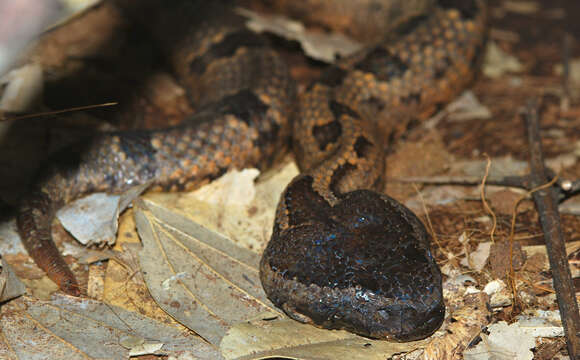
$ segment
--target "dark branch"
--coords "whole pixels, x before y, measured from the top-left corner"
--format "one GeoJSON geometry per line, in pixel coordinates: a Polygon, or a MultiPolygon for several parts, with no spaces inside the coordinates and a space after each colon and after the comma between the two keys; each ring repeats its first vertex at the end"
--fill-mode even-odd
{"type": "MultiPolygon", "coordinates": [[[[412,183],[416,183],[436,185],[448,185],[473,186],[481,184],[481,176],[431,176],[429,177],[415,177],[393,178],[387,178],[387,182],[412,183]]],[[[520,188],[527,190],[531,190],[534,186],[531,186],[531,175],[525,175],[523,176],[516,176],[496,177],[490,176],[486,181],[486,185],[493,185],[520,188]]],[[[553,186],[553,190],[556,192],[557,200],[560,202],[573,196],[580,192],[580,180],[572,181],[568,180],[558,179],[553,186]]],[[[552,179],[556,174],[550,169],[546,167],[545,171],[549,178],[552,179]]]]}
{"type": "MultiPolygon", "coordinates": [[[[567,347],[571,359],[580,359],[580,315],[576,301],[574,285],[568,263],[563,232],[558,211],[558,193],[551,187],[533,192],[533,198],[539,214],[541,226],[543,230],[552,274],[562,321],[567,341],[567,347]]],[[[525,110],[524,117],[530,150],[531,186],[533,188],[543,185],[551,179],[551,175],[546,170],[544,163],[539,126],[538,106],[536,100],[531,100],[525,110]]]]}

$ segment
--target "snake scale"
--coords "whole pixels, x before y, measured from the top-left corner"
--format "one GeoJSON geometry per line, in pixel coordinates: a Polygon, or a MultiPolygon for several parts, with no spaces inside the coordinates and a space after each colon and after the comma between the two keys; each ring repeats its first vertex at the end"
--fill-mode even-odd
{"type": "Polygon", "coordinates": [[[253,167],[268,168],[291,143],[301,172],[284,190],[277,209],[273,234],[260,263],[261,282],[270,300],[294,319],[327,328],[340,328],[369,337],[405,341],[429,337],[442,323],[445,311],[442,294],[442,276],[429,250],[429,236],[419,219],[401,204],[383,194],[385,135],[409,118],[423,118],[455,96],[472,78],[484,42],[485,8],[481,0],[440,0],[430,14],[413,18],[384,40],[340,61],[298,96],[286,64],[264,37],[245,29],[243,18],[210,2],[170,2],[181,21],[161,14],[154,37],[179,40],[167,42],[167,59],[199,110],[181,126],[159,130],[101,133],[53,156],[41,170],[30,192],[23,199],[17,215],[18,231],[31,257],[65,293],[80,295],[79,285],[52,240],[51,225],[56,211],[71,200],[96,191],[118,192],[152,180],[153,188],[164,191],[189,191],[235,168],[253,167]]]}

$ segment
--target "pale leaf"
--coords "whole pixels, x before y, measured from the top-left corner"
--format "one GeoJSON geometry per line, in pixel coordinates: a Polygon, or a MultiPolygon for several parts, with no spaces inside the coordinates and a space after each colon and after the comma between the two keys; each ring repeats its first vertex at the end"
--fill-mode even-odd
{"type": "Polygon", "coordinates": [[[13,301],[2,309],[0,351],[0,358],[37,359],[91,359],[95,358],[106,359],[128,359],[131,352],[142,351],[147,348],[159,355],[163,354],[176,356],[188,354],[199,359],[217,359],[221,358],[216,349],[196,336],[135,313],[97,301],[60,295],[49,301],[41,301],[26,297],[13,301]]]}
{"type": "Polygon", "coordinates": [[[2,257],[0,268],[0,302],[4,302],[8,300],[22,295],[26,290],[25,285],[18,279],[9,265],[2,257]]]}
{"type": "Polygon", "coordinates": [[[518,323],[510,325],[503,321],[488,326],[489,335],[481,333],[482,341],[473,348],[466,350],[464,354],[465,359],[474,360],[494,359],[503,360],[513,359],[520,360],[530,360],[534,357],[531,349],[536,346],[534,337],[525,331],[521,329],[518,323]]]}
{"type": "Polygon", "coordinates": [[[300,43],[305,53],[312,58],[330,63],[334,62],[337,56],[344,57],[354,53],[362,48],[362,44],[340,33],[334,32],[327,34],[310,32],[300,23],[282,16],[265,16],[249,10],[239,8],[238,12],[249,19],[247,26],[252,30],[258,32],[262,32],[267,31],[290,40],[294,40],[300,43]]]}
{"type": "Polygon", "coordinates": [[[352,360],[365,359],[385,359],[395,354],[407,352],[424,346],[430,341],[429,339],[405,343],[401,343],[373,340],[357,336],[345,331],[334,331],[324,330],[285,318],[280,320],[240,323],[230,329],[220,345],[223,355],[227,359],[256,359],[270,357],[278,357],[304,359],[348,359],[352,360]]]}
{"type": "Polygon", "coordinates": [[[518,73],[524,70],[522,63],[515,57],[505,52],[495,43],[490,41],[487,46],[482,72],[488,77],[493,78],[498,78],[507,73],[518,73]]]}
{"type": "Polygon", "coordinates": [[[248,320],[266,312],[281,314],[267,299],[261,287],[258,270],[259,255],[246,249],[240,248],[224,237],[205,228],[185,217],[158,206],[151,202],[138,201],[135,208],[135,217],[138,231],[143,243],[143,249],[140,254],[141,268],[150,293],[159,305],[174,318],[210,342],[217,345],[229,327],[235,323],[248,320]]]}
{"type": "Polygon", "coordinates": [[[125,191],[121,194],[115,195],[103,193],[96,193],[79,199],[65,206],[57,212],[57,217],[66,230],[70,233],[81,243],[85,245],[100,245],[104,244],[111,245],[115,243],[118,226],[118,220],[119,216],[131,203],[138,196],[151,185],[151,181],[144,184],[134,186],[125,191]]]}

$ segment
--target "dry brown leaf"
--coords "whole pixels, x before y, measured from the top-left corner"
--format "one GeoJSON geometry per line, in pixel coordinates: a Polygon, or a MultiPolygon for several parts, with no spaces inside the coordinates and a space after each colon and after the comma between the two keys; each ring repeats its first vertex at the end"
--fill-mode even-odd
{"type": "Polygon", "coordinates": [[[482,271],[486,264],[488,260],[491,246],[491,242],[485,242],[481,243],[478,243],[476,250],[468,254],[465,258],[461,259],[461,265],[462,265],[478,272],[482,271]]]}
{"type": "MultiPolygon", "coordinates": [[[[39,96],[42,95],[44,78],[43,77],[43,70],[41,66],[37,64],[29,64],[12,70],[3,76],[0,76],[0,85],[3,89],[0,93],[0,111],[16,113],[29,111],[37,105],[39,96]]],[[[0,69],[2,66],[2,61],[0,58],[0,69]]]]}
{"type": "Polygon", "coordinates": [[[509,325],[504,321],[488,326],[489,335],[481,333],[482,341],[473,348],[465,351],[465,360],[484,360],[488,359],[509,360],[513,359],[520,360],[529,360],[533,359],[534,355],[531,350],[536,347],[534,328],[520,322],[509,325]]]}
{"type": "MultiPolygon", "coordinates": [[[[550,270],[550,266],[547,255],[547,250],[545,245],[529,245],[522,248],[525,252],[527,258],[529,258],[540,253],[543,257],[544,262],[540,265],[538,264],[537,266],[541,266],[541,270],[546,271],[550,270]]],[[[572,241],[566,242],[565,246],[567,255],[570,255],[579,250],[580,250],[580,240],[575,240],[577,241],[572,241]]],[[[572,267],[572,271],[574,271],[574,267],[572,267]]]]}
{"type": "Polygon", "coordinates": [[[126,213],[121,216],[120,221],[117,241],[115,246],[116,254],[108,263],[104,280],[103,299],[110,304],[121,307],[129,311],[134,311],[164,323],[180,326],[176,321],[160,308],[151,296],[143,279],[140,269],[138,258],[138,253],[142,247],[137,233],[132,209],[129,209],[126,213]]]}
{"type": "Polygon", "coordinates": [[[473,339],[480,334],[482,329],[489,323],[490,312],[487,305],[489,301],[487,294],[483,292],[479,292],[471,294],[467,294],[462,291],[457,294],[453,294],[446,301],[448,309],[448,315],[441,329],[437,331],[434,338],[426,347],[423,353],[418,359],[431,360],[448,359],[446,360],[458,359],[462,359],[462,353],[473,339]],[[435,337],[439,333],[445,334],[439,337],[435,337]]]}

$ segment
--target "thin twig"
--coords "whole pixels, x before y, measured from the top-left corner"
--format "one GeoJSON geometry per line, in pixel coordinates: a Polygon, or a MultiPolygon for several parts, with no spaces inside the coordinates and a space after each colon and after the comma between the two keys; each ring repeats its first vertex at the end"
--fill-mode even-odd
{"type": "Polygon", "coordinates": [[[487,163],[486,164],[485,173],[481,182],[480,194],[482,203],[485,210],[492,218],[492,228],[490,232],[490,237],[491,243],[495,243],[494,235],[497,225],[497,219],[495,214],[487,202],[485,198],[485,188],[487,177],[488,177],[491,164],[491,160],[487,154],[484,154],[486,158],[487,163]]]}
{"type": "Polygon", "coordinates": [[[105,107],[114,106],[118,104],[117,102],[110,102],[108,103],[98,104],[83,106],[75,107],[59,110],[43,112],[11,117],[0,117],[0,121],[7,121],[20,120],[39,117],[55,115],[65,113],[77,111],[88,110],[92,109],[105,107]]]}
{"type": "MultiPolygon", "coordinates": [[[[392,183],[418,183],[434,185],[451,185],[472,186],[481,184],[481,176],[457,176],[427,176],[405,177],[400,178],[398,177],[388,177],[385,181],[392,183]]],[[[515,176],[499,177],[491,175],[486,181],[486,185],[493,185],[523,188],[528,188],[529,180],[527,176],[515,176]]]]}
{"type": "Polygon", "coordinates": [[[413,186],[419,197],[420,198],[423,209],[427,222],[429,230],[434,241],[437,245],[440,250],[444,253],[444,250],[434,229],[432,224],[426,204],[421,192],[415,183],[413,186]]]}
{"type": "Polygon", "coordinates": [[[523,278],[519,278],[519,280],[527,284],[534,289],[538,290],[551,294],[555,293],[555,291],[551,288],[541,286],[529,280],[523,278]]]}
{"type": "MultiPolygon", "coordinates": [[[[473,186],[481,184],[481,177],[477,176],[432,176],[420,177],[410,177],[398,178],[392,177],[385,179],[389,183],[418,183],[432,185],[446,185],[473,186]]],[[[521,176],[507,176],[503,177],[493,176],[489,176],[486,180],[486,185],[493,185],[519,188],[527,190],[532,188],[529,174],[521,176]]],[[[569,180],[558,179],[554,188],[557,193],[559,202],[580,193],[580,180],[573,181],[569,180]]],[[[547,167],[548,178],[556,175],[547,167]]]]}
{"type": "MultiPolygon", "coordinates": [[[[547,251],[563,327],[567,341],[567,348],[571,359],[580,360],[580,315],[575,295],[575,289],[572,279],[567,257],[564,238],[557,206],[557,195],[553,188],[547,188],[533,193],[533,198],[536,205],[545,239],[547,251]]],[[[537,100],[531,100],[526,107],[524,117],[530,151],[531,182],[534,187],[540,186],[549,180],[546,170],[542,150],[537,100]]]]}

